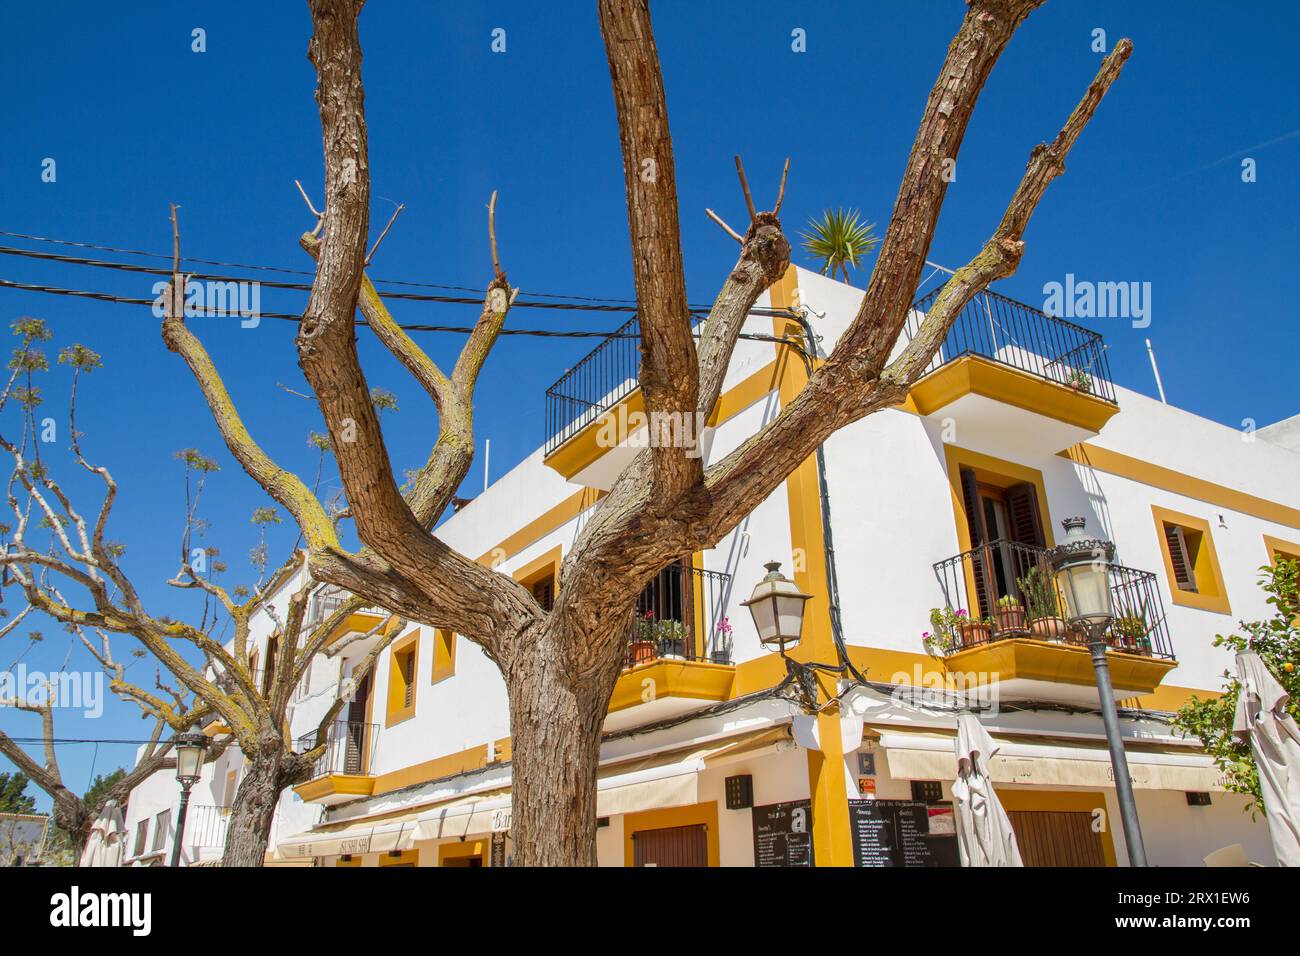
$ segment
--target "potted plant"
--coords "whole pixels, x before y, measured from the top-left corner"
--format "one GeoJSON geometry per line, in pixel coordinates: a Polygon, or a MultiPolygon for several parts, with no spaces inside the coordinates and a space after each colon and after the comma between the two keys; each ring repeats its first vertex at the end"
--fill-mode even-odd
{"type": "Polygon", "coordinates": [[[934,651],[944,654],[950,653],[962,647],[971,646],[989,641],[991,631],[991,621],[972,619],[965,608],[954,610],[946,607],[931,609],[930,619],[933,630],[922,635],[924,642],[934,651]]]}
{"type": "Polygon", "coordinates": [[[1026,632],[1025,622],[1026,617],[1024,608],[1016,597],[1009,595],[1004,595],[998,600],[995,612],[998,632],[1026,632]]]}
{"type": "Polygon", "coordinates": [[[1115,649],[1131,653],[1142,653],[1144,648],[1148,651],[1150,646],[1146,622],[1142,616],[1134,614],[1118,617],[1113,621],[1108,633],[1110,645],[1115,649]]]}
{"type": "Polygon", "coordinates": [[[1071,388],[1082,393],[1089,394],[1093,391],[1093,384],[1091,375],[1087,371],[1080,369],[1072,369],[1068,375],[1065,383],[1071,388]]]}
{"type": "Polygon", "coordinates": [[[732,660],[731,656],[733,627],[730,623],[728,617],[724,616],[714,627],[714,641],[710,656],[712,662],[722,664],[730,664],[732,660]]]}
{"type": "Polygon", "coordinates": [[[634,666],[641,663],[652,660],[656,657],[656,624],[653,611],[648,611],[636,620],[632,639],[629,643],[629,663],[634,666]]]}
{"type": "Polygon", "coordinates": [[[1059,641],[1067,635],[1068,629],[1067,623],[1059,614],[1059,604],[1054,582],[1049,571],[1041,566],[1034,566],[1025,577],[1018,578],[1018,584],[1025,601],[1030,633],[1037,638],[1050,641],[1059,641]]]}
{"type": "Polygon", "coordinates": [[[666,618],[658,621],[656,629],[656,646],[659,657],[672,657],[681,658],[685,656],[685,628],[681,622],[666,618]]]}

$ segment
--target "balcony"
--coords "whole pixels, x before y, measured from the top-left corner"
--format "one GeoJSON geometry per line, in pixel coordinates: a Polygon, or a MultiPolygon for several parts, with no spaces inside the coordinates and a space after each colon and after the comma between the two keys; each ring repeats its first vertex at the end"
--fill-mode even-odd
{"type": "MultiPolygon", "coordinates": [[[[372,794],[374,782],[372,767],[379,729],[379,724],[345,721],[335,721],[328,730],[325,750],[315,763],[310,780],[294,787],[295,792],[305,801],[319,803],[327,806],[372,794]]],[[[303,754],[317,746],[317,735],[314,733],[297,738],[295,750],[303,754]]]]}
{"type": "MultiPolygon", "coordinates": [[[[922,415],[960,420],[966,444],[1015,443],[1017,436],[1026,436],[1025,443],[1041,447],[1045,441],[1057,452],[1097,434],[1118,409],[1103,340],[1099,334],[996,293],[984,292],[974,297],[958,315],[934,359],[909,396],[908,407],[922,415]]],[[[916,301],[905,325],[904,334],[910,342],[939,290],[916,301]]]]}
{"type": "Polygon", "coordinates": [[[624,670],[615,687],[605,728],[611,730],[684,714],[729,698],[734,680],[731,623],[720,614],[727,601],[731,584],[731,575],[692,567],[685,562],[674,562],[658,574],[642,592],[627,640],[624,670]]]}
{"type": "MultiPolygon", "coordinates": [[[[1064,600],[1056,586],[1044,549],[1001,539],[934,564],[948,610],[962,616],[960,622],[938,637],[934,649],[943,656],[948,670],[982,682],[1001,682],[1003,692],[1023,692],[1027,696],[1095,699],[1095,682],[1089,649],[1080,638],[1066,629],[1064,600]],[[1091,693],[1060,689],[1064,687],[1092,688],[1091,693]]],[[[1176,663],[1155,573],[1116,565],[1112,567],[1112,606],[1116,616],[1105,634],[1111,675],[1116,690],[1149,695],[1176,663]]]]}

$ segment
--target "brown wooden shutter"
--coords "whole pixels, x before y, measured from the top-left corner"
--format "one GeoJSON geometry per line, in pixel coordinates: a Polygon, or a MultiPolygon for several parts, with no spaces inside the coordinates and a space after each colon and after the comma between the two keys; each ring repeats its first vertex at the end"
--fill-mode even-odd
{"type": "Polygon", "coordinates": [[[1006,489],[1006,502],[1012,540],[1022,544],[1041,548],[1046,546],[1045,538],[1035,486],[1031,483],[1021,483],[1006,489]]]}
{"type": "Polygon", "coordinates": [[[1166,546],[1170,557],[1175,579],[1175,584],[1179,589],[1193,592],[1197,590],[1183,530],[1180,526],[1165,523],[1163,527],[1166,540],[1166,546]]]}
{"type": "Polygon", "coordinates": [[[974,470],[962,468],[960,472],[963,500],[971,543],[972,552],[970,565],[971,571],[971,584],[974,590],[974,607],[969,608],[970,615],[977,618],[991,615],[992,609],[988,585],[989,578],[988,570],[991,566],[991,554],[986,546],[989,542],[978,490],[978,483],[974,470]]]}

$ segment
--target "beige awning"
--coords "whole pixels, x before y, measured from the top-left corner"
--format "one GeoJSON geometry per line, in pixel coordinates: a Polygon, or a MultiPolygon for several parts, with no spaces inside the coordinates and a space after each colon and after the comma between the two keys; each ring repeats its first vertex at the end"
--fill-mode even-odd
{"type": "Polygon", "coordinates": [[[277,844],[275,856],[281,860],[406,850],[412,848],[415,838],[417,814],[412,812],[385,820],[343,824],[297,834],[277,844]]]}
{"type": "MultiPolygon", "coordinates": [[[[1103,741],[1037,742],[995,737],[1000,752],[989,762],[989,774],[994,783],[1005,784],[1108,788],[1114,785],[1109,753],[1103,741]]],[[[1134,789],[1190,791],[1225,791],[1220,773],[1208,756],[1193,749],[1129,744],[1125,746],[1134,789]]],[[[937,731],[909,730],[877,726],[891,776],[901,779],[952,779],[958,771],[953,746],[954,735],[937,731]]]]}

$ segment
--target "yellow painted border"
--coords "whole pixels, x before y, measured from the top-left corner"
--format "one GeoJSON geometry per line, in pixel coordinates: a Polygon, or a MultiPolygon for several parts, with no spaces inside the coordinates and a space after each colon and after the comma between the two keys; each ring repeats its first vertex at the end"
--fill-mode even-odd
{"type": "Polygon", "coordinates": [[[1097,434],[1119,410],[1118,404],[983,357],[967,355],[948,362],[928,374],[915,384],[908,395],[918,414],[929,415],[967,394],[974,394],[1063,422],[1097,434]]]}
{"type": "Polygon", "coordinates": [[[1209,522],[1202,518],[1173,511],[1153,504],[1151,508],[1160,552],[1172,601],[1177,605],[1224,614],[1231,614],[1231,609],[1209,522]],[[1196,569],[1198,583],[1202,578],[1201,571],[1208,569],[1215,592],[1211,593],[1185,591],[1177,587],[1176,578],[1163,527],[1165,523],[1180,525],[1201,533],[1206,568],[1196,569]]]}
{"type": "Polygon", "coordinates": [[[1111,818],[1104,793],[1096,791],[1053,791],[1040,788],[1028,789],[1014,789],[995,787],[996,792],[1006,810],[1011,811],[1082,812],[1091,813],[1097,809],[1105,811],[1106,829],[1101,833],[1103,854],[1107,868],[1118,866],[1113,840],[1111,818]]]}
{"type": "Polygon", "coordinates": [[[654,692],[651,700],[666,698],[682,698],[721,702],[730,698],[735,676],[735,666],[701,661],[660,660],[643,664],[621,673],[610,700],[608,712],[612,713],[647,702],[646,697],[650,689],[645,682],[650,681],[654,692]]]}
{"type": "Polygon", "coordinates": [[[708,867],[720,867],[720,852],[718,828],[718,805],[716,801],[691,805],[659,809],[626,814],[624,818],[624,833],[625,867],[633,867],[635,858],[634,834],[650,830],[704,824],[706,832],[708,867]]]}
{"type": "Polygon", "coordinates": [[[485,869],[489,865],[488,852],[489,840],[478,839],[462,842],[446,843],[438,846],[438,863],[440,867],[447,866],[450,860],[461,860],[471,858],[478,858],[485,869]]]}
{"type": "Polygon", "coordinates": [[[430,683],[435,684],[454,676],[456,664],[457,634],[453,631],[439,628],[434,630],[430,683]]]}
{"type": "Polygon", "coordinates": [[[388,852],[380,853],[378,860],[378,866],[383,867],[411,865],[419,866],[419,849],[411,849],[409,850],[399,851],[399,855],[393,856],[388,852]]]}
{"type": "Polygon", "coordinates": [[[960,476],[961,467],[973,468],[978,477],[1011,480],[1033,484],[1035,488],[1046,547],[1051,548],[1055,545],[1043,475],[1039,470],[951,444],[944,444],[944,451],[960,553],[968,552],[972,548],[960,476]]]}
{"type": "Polygon", "coordinates": [[[410,634],[394,643],[389,649],[388,662],[389,667],[386,703],[386,727],[392,727],[414,716],[418,689],[419,645],[420,630],[417,626],[410,634]],[[398,655],[406,653],[409,649],[413,655],[411,671],[412,692],[410,705],[397,705],[399,682],[396,660],[398,655]]]}
{"type": "Polygon", "coordinates": [[[1269,500],[1087,443],[1082,443],[1058,454],[1079,464],[1201,501],[1294,528],[1300,528],[1300,509],[1269,500]]]}
{"type": "Polygon", "coordinates": [[[1291,560],[1300,561],[1300,544],[1265,534],[1263,538],[1267,554],[1267,563],[1271,566],[1276,567],[1279,552],[1286,558],[1291,560]]]}

